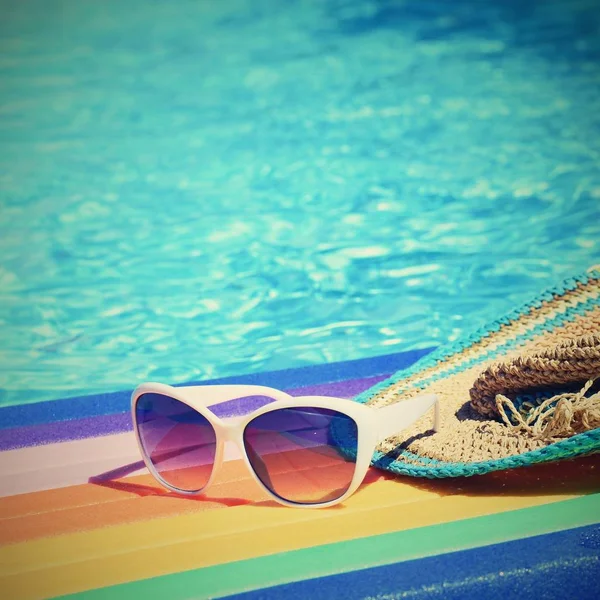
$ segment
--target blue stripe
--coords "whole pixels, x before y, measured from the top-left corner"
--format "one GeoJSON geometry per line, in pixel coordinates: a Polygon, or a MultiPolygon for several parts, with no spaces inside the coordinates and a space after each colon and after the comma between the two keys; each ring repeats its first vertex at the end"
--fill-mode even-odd
{"type": "MultiPolygon", "coordinates": [[[[253,374],[235,376],[198,382],[183,383],[178,385],[188,385],[196,383],[209,384],[254,384],[286,389],[320,384],[379,375],[386,375],[407,367],[433,350],[429,348],[357,360],[253,374]]],[[[131,390],[70,398],[23,405],[0,408],[0,430],[4,429],[91,417],[129,412],[131,390]]]]}
{"type": "Polygon", "coordinates": [[[313,600],[367,600],[426,599],[469,600],[518,598],[522,599],[589,600],[599,598],[600,580],[600,525],[584,527],[441,555],[296,582],[279,586],[227,596],[228,600],[289,600],[309,598],[313,600]]]}

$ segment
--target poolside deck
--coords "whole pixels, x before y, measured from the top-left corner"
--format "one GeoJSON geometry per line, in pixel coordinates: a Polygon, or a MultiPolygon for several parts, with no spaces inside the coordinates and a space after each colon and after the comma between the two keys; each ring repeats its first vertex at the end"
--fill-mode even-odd
{"type": "MultiPolygon", "coordinates": [[[[445,597],[476,597],[505,594],[513,590],[559,593],[561,598],[592,598],[600,578],[600,456],[459,480],[428,481],[396,477],[373,468],[361,489],[342,506],[322,511],[292,510],[272,503],[254,484],[237,458],[228,460],[220,478],[206,498],[182,498],[164,490],[144,471],[130,427],[127,393],[0,409],[0,588],[9,599],[48,598],[74,594],[79,598],[210,598],[241,594],[249,598],[270,597],[302,598],[433,597],[442,592],[445,597]]],[[[372,359],[227,379],[276,386],[295,394],[318,393],[351,397],[424,354],[411,352],[372,359]]]]}

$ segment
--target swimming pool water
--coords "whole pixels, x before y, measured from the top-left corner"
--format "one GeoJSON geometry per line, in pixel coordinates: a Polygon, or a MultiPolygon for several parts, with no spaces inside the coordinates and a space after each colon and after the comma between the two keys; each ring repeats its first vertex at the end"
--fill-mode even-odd
{"type": "Polygon", "coordinates": [[[132,387],[144,379],[178,382],[370,356],[440,344],[480,325],[559,279],[600,260],[600,17],[596,1],[433,2],[276,0],[82,2],[27,0],[3,9],[0,72],[0,404],[15,404],[132,387]]]}

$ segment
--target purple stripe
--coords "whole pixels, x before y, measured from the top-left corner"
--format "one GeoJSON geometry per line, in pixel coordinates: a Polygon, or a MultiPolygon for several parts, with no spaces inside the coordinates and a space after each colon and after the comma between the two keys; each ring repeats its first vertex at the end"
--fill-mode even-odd
{"type": "MultiPolygon", "coordinates": [[[[128,412],[110,415],[104,415],[38,425],[11,428],[0,431],[0,451],[32,446],[96,437],[125,432],[132,429],[131,417],[128,412]]],[[[293,396],[320,395],[352,398],[390,375],[379,375],[372,377],[322,384],[287,390],[293,396]]],[[[254,398],[250,401],[242,402],[235,400],[220,405],[213,410],[218,416],[223,417],[235,416],[248,413],[266,403],[259,398],[254,398]]]]}
{"type": "Polygon", "coordinates": [[[389,374],[356,379],[350,379],[343,381],[315,385],[288,390],[288,393],[294,396],[298,396],[302,395],[307,396],[315,395],[316,396],[320,395],[344,398],[352,398],[387,378],[390,378],[389,374]]]}

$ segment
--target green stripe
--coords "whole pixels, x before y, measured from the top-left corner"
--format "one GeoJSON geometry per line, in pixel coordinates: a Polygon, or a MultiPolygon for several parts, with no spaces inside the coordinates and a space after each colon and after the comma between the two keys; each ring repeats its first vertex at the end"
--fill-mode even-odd
{"type": "Polygon", "coordinates": [[[600,518],[600,494],[592,494],[580,498],[486,516],[325,545],[229,563],[92,590],[62,597],[80,600],[128,600],[132,598],[182,600],[219,597],[244,591],[398,562],[499,543],[597,523],[600,518]]]}

